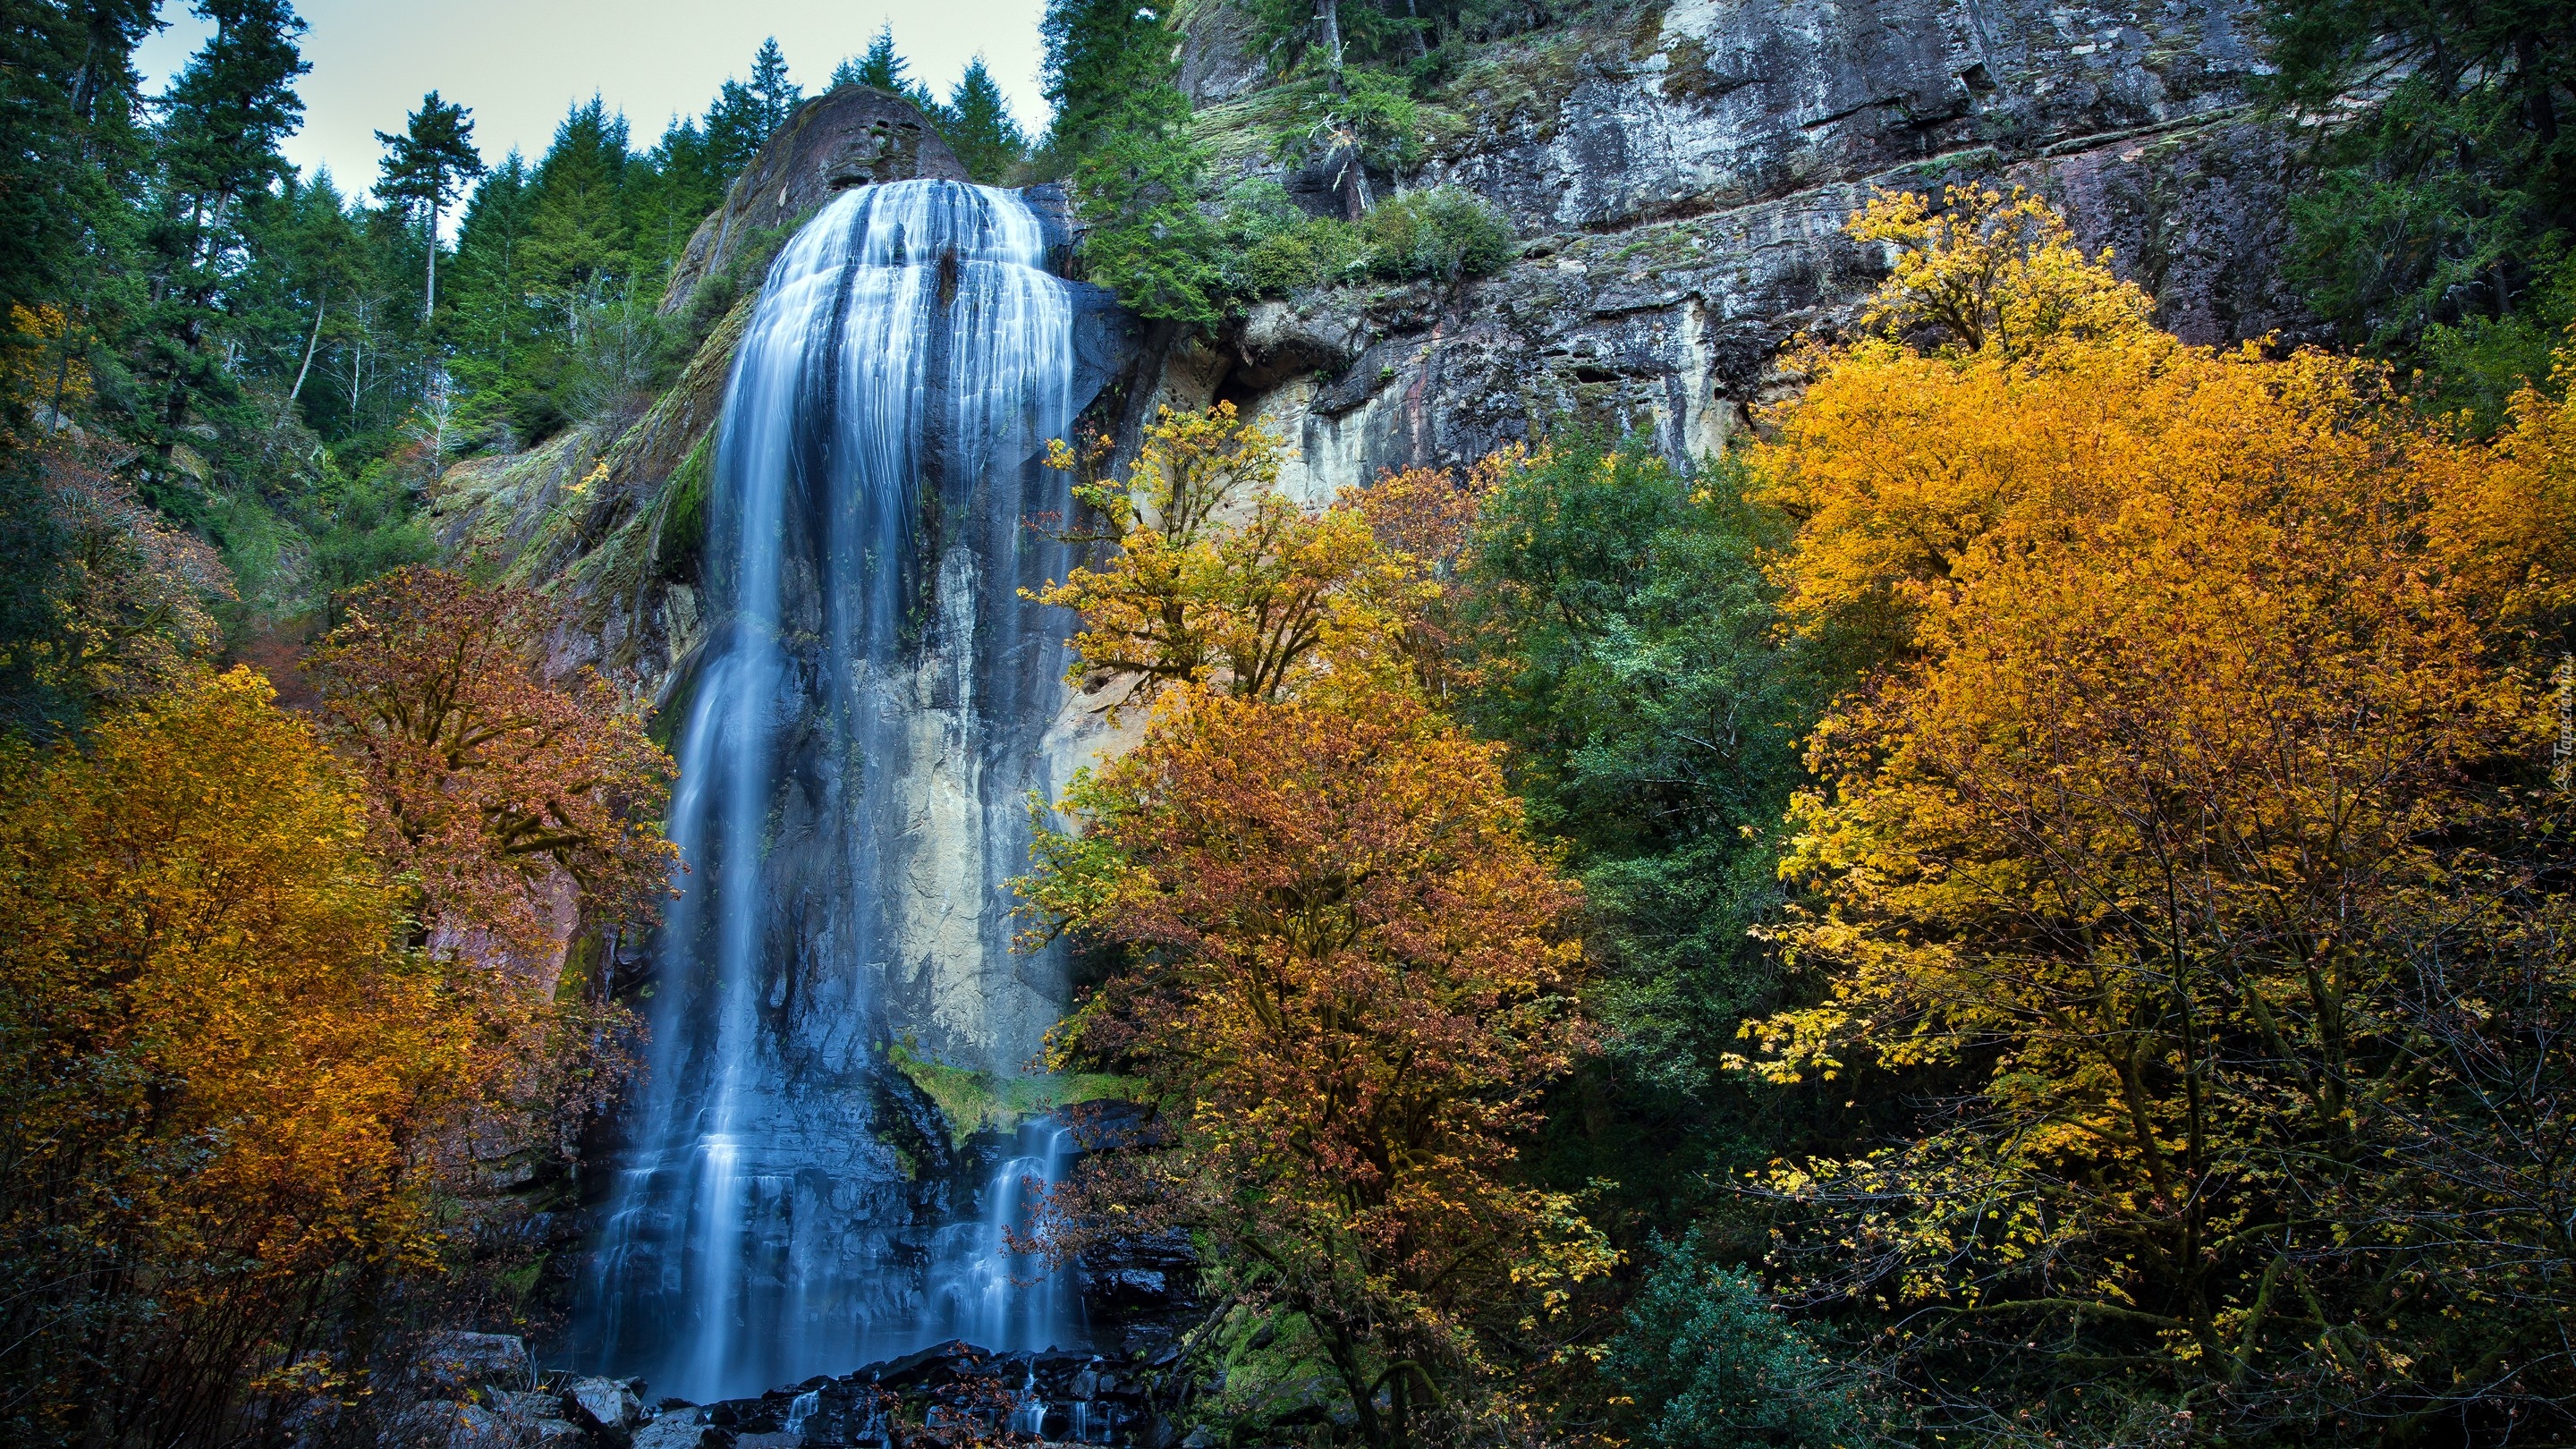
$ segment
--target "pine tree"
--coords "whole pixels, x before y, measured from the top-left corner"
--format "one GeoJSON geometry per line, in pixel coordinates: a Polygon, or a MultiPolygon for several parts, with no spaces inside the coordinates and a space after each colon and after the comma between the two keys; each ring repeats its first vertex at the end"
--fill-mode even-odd
{"type": "Polygon", "coordinates": [[[1000,185],[1026,156],[1027,141],[990,74],[983,56],[977,54],[951,90],[949,102],[936,117],[940,131],[974,182],[1000,185]]]}
{"type": "Polygon", "coordinates": [[[421,108],[408,117],[407,131],[399,136],[377,131],[375,137],[386,150],[376,194],[386,202],[415,204],[423,212],[427,255],[423,315],[425,335],[435,317],[440,215],[444,208],[462,196],[468,184],[487,169],[472,142],[471,112],[458,104],[442,102],[435,89],[425,94],[421,108]]]}

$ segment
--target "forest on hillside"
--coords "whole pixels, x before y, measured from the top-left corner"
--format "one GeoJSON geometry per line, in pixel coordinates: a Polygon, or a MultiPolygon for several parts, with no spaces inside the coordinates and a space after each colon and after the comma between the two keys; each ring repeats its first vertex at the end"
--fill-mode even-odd
{"type": "MultiPolygon", "coordinates": [[[[2576,25],[2552,0],[2271,0],[2261,115],[2298,139],[2282,267],[2325,344],[2185,342],[2116,255],[2080,247],[2059,200],[1979,176],[1868,196],[1840,236],[1874,265],[1865,299],[1780,358],[1794,381],[1708,458],[1676,458],[1625,416],[1547,416],[1488,457],[1348,478],[1318,507],[1282,487],[1291,444],[1231,403],[1154,413],[1126,440],[1096,417],[1052,447],[1083,561],[1037,593],[1134,740],[1045,802],[1014,918],[1026,946],[1078,952],[1081,986],[1039,1064],[1133,1099],[1151,1127],[1104,1140],[1039,1215],[1033,1247],[1064,1261],[1161,1234],[1194,1252],[1203,1307],[1164,1362],[1166,1443],[1222,1446],[2501,1445],[2576,1442],[2576,139],[2576,25]]],[[[464,1444],[416,1410],[430,1334],[546,1330],[548,1254],[528,1224],[577,1206],[600,1124],[635,1083],[641,997],[619,973],[674,899],[672,723],[595,671],[548,665],[569,609],[552,585],[443,544],[426,521],[451,468],[644,417],[758,289],[783,228],[666,306],[688,240],[806,97],[775,43],[647,147],[607,97],[573,103],[542,156],[481,154],[468,96],[432,91],[389,132],[374,177],[298,173],[302,23],[285,0],[199,0],[213,36],[163,90],[134,69],[155,0],[0,0],[0,1433],[29,1446],[464,1444]]],[[[1025,134],[979,60],[941,94],[880,30],[829,78],[908,99],[978,183],[1063,185],[1081,229],[1070,263],[1168,345],[1231,336],[1259,304],[1377,285],[1464,309],[1524,248],[1505,209],[1457,184],[1417,184],[1494,46],[1637,25],[1623,0],[1049,0],[1046,129],[1025,134]],[[1179,37],[1219,11],[1266,76],[1255,105],[1194,115],[1179,37]]],[[[907,1423],[903,1445],[1012,1439],[1016,1416],[907,1423]]]]}

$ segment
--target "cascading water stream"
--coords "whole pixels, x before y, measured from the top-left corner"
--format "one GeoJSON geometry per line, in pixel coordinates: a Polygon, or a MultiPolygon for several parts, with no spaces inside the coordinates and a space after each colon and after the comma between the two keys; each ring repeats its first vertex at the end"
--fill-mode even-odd
{"type": "Polygon", "coordinates": [[[1074,1289],[1069,1271],[1048,1272],[1042,1258],[1012,1252],[1011,1235],[1027,1235],[1042,1190],[1061,1180],[1074,1150],[1073,1132],[1047,1119],[1021,1124],[1012,1156],[1003,1161],[984,1187],[979,1218],[942,1227],[935,1239],[933,1274],[942,1338],[961,1338],[981,1346],[1007,1348],[1056,1346],[1053,1338],[1072,1317],[1074,1289]]]}
{"type": "Polygon", "coordinates": [[[877,1128],[888,1097],[884,1046],[919,1019],[947,1024],[1014,1070],[1006,1031],[977,1037],[975,994],[944,986],[961,956],[1024,1018],[1055,988],[1009,956],[1006,881],[1027,859],[1023,800],[1059,697],[1062,625],[1034,618],[1019,589],[1063,570],[1059,547],[1024,526],[1031,515],[1063,510],[1062,488],[1035,461],[1075,408],[1071,287],[1048,272],[1041,220],[1014,193],[941,181],[907,181],[843,192],[778,255],[739,345],[713,459],[707,582],[717,614],[683,709],[671,834],[691,869],[663,930],[647,1072],[574,1333],[580,1358],[695,1400],[756,1391],[953,1335],[1001,1349],[1074,1341],[1079,1306],[1062,1284],[1009,1257],[1003,1234],[1026,1213],[1025,1181],[1051,1182],[1064,1166],[1064,1137],[1041,1126],[987,1188],[980,1220],[935,1226],[936,1208],[877,1128]]]}

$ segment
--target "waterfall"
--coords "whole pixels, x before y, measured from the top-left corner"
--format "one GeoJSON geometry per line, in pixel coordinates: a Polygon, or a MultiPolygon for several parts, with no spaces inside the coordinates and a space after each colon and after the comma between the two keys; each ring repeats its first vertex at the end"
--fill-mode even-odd
{"type": "Polygon", "coordinates": [[[1003,1161],[985,1185],[977,1218],[945,1226],[936,1236],[931,1275],[943,1338],[959,1338],[991,1349],[1063,1347],[1062,1327],[1072,1319],[1074,1289],[1069,1271],[1048,1272],[1042,1259],[1011,1252],[1010,1237],[1027,1234],[1038,1195],[1061,1179],[1073,1151],[1072,1132],[1049,1119],[1021,1123],[1012,1155],[1003,1161]]]}
{"type": "Polygon", "coordinates": [[[1073,1296],[1008,1261],[1000,1233],[1024,1207],[1020,1182],[1062,1170],[1061,1142],[998,1176],[972,1222],[908,1170],[888,1138],[888,1042],[917,1032],[966,1065],[1016,1072],[1062,996],[1062,963],[1010,957],[1005,880],[1026,867],[1025,796],[1061,695],[1062,621],[1040,619],[1018,590],[1063,569],[1062,548],[1024,525],[1066,506],[1063,486],[1036,462],[1076,409],[1071,286],[1047,272],[1043,225],[1015,193],[942,181],[908,181],[844,191],[796,234],[775,259],[738,349],[713,456],[707,583],[717,618],[678,699],[680,776],[669,827],[690,871],[661,933],[647,1062],[573,1334],[579,1357],[693,1400],[751,1393],[956,1334],[1000,1336],[986,1347],[1042,1347],[1076,1337],[1073,1296]]]}

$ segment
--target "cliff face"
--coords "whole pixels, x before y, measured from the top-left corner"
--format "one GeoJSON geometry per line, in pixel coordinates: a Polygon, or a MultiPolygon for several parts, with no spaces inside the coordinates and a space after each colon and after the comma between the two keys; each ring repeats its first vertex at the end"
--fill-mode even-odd
{"type": "MultiPolygon", "coordinates": [[[[2309,324],[2276,275],[2288,139],[2251,117],[2247,85],[2262,67],[2253,7],[2235,0],[2174,0],[2152,7],[2017,0],[1678,1],[1663,11],[1493,45],[1449,80],[1433,104],[1452,118],[1412,185],[1456,183],[1496,203],[1522,233],[1521,257],[1502,275],[1456,288],[1335,288],[1264,306],[1217,349],[1174,349],[1155,381],[1156,397],[1180,405],[1226,397],[1255,410],[1298,450],[1291,484],[1311,500],[1390,465],[1459,464],[1565,416],[1648,431],[1674,456],[1705,456],[1791,385],[1779,359],[1792,337],[1836,334],[1886,262],[1841,236],[1842,222],[1876,187],[1936,189],[1947,180],[2030,186],[2063,208],[2088,251],[2112,248],[2116,266],[2158,296],[2163,322],[2191,341],[2219,342],[2276,332],[2295,340],[2309,324]]],[[[1224,127],[1258,116],[1264,79],[1234,23],[1206,12],[1186,23],[1185,77],[1224,154],[1224,127]]]]}

